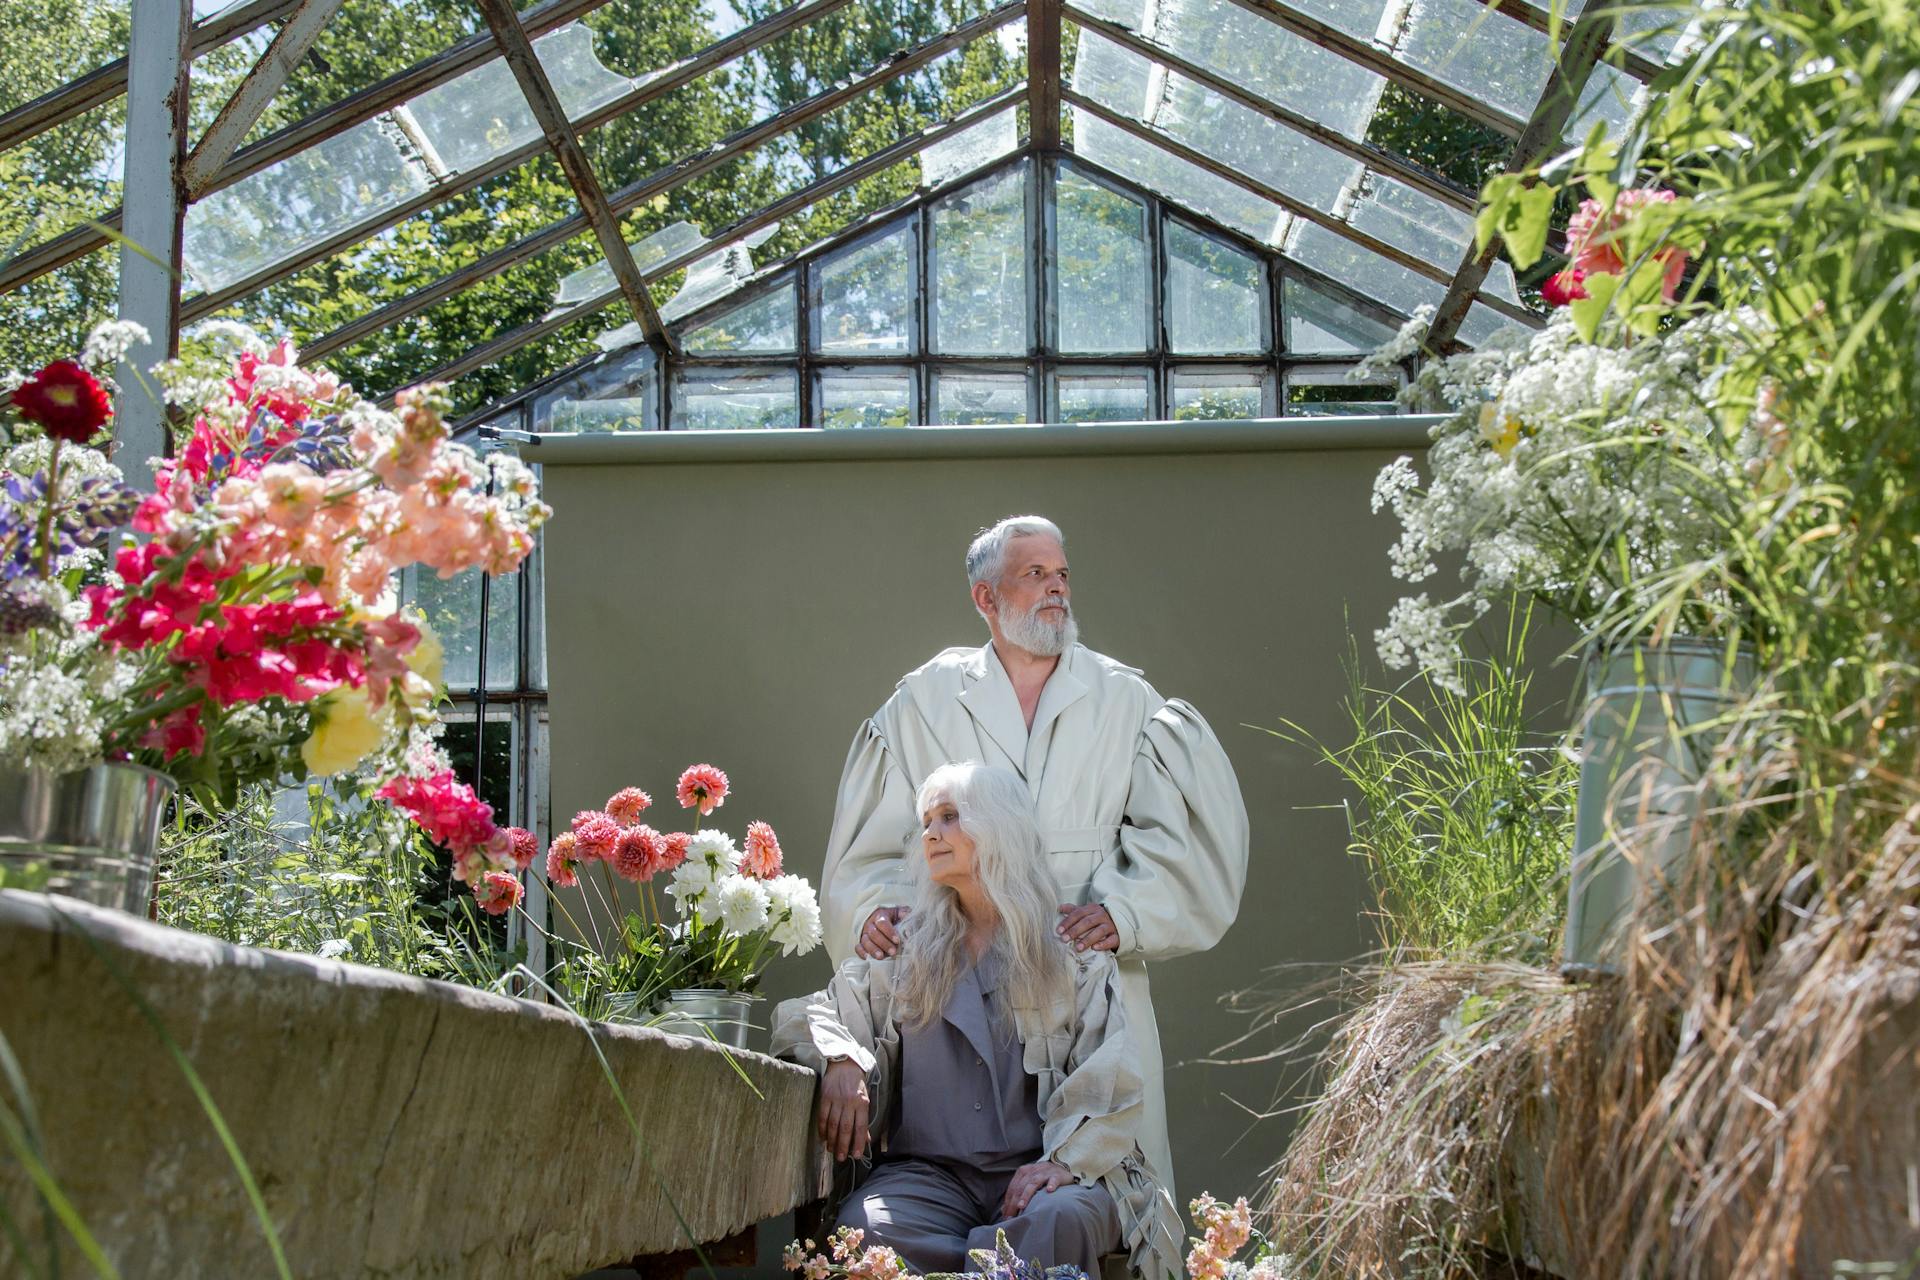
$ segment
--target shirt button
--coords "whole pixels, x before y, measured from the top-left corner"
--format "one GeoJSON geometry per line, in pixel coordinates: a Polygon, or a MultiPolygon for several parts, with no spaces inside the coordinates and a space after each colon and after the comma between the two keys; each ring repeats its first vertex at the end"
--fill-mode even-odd
{"type": "Polygon", "coordinates": [[[984,1066],[984,1061],[981,1057],[976,1057],[976,1065],[984,1066]]]}
{"type": "Polygon", "coordinates": [[[980,1111],[983,1109],[983,1103],[976,1101],[974,1104],[974,1111],[980,1111]]]}

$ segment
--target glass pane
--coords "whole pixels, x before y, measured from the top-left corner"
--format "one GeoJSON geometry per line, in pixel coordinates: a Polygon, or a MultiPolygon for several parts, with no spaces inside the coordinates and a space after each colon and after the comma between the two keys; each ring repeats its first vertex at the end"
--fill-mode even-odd
{"type": "Polygon", "coordinates": [[[776,222],[749,234],[741,240],[721,247],[688,265],[681,287],[660,309],[662,320],[674,322],[699,310],[739,288],[750,279],[754,271],[752,251],[777,233],[780,225],[776,222]]]}
{"type": "Polygon", "coordinates": [[[910,351],[912,328],[912,229],[904,223],[899,229],[826,259],[813,269],[818,351],[838,354],[898,354],[910,351]]]}
{"type": "Polygon", "coordinates": [[[1146,210],[1143,204],[1061,168],[1056,183],[1057,269],[1059,349],[1065,352],[1097,354],[1144,351],[1148,345],[1146,210]]]}
{"type": "Polygon", "coordinates": [[[654,357],[651,349],[642,345],[585,370],[534,399],[532,430],[539,432],[618,432],[650,429],[654,424],[654,357]]]}
{"type": "MultiPolygon", "coordinates": [[[[699,229],[689,222],[677,221],[629,245],[635,263],[643,271],[697,248],[705,240],[699,229]]],[[[555,308],[563,308],[614,292],[618,286],[610,265],[602,259],[592,265],[570,273],[562,278],[553,300],[555,308]]]]}
{"type": "Polygon", "coordinates": [[[526,562],[526,594],[524,602],[529,611],[527,679],[530,688],[544,690],[548,688],[548,678],[545,621],[544,572],[544,542],[536,541],[535,549],[526,562]]]}
{"type": "Polygon", "coordinates": [[[1016,109],[1010,107],[923,149],[920,158],[923,187],[936,187],[965,175],[1017,150],[1019,144],[1016,109]]]}
{"type": "Polygon", "coordinates": [[[1074,108],[1074,135],[1075,151],[1154,192],[1176,201],[1180,206],[1267,245],[1282,243],[1292,217],[1277,205],[1082,110],[1074,108]]]}
{"type": "Polygon", "coordinates": [[[1547,36],[1474,0],[1415,0],[1395,51],[1404,62],[1492,106],[1516,121],[1526,120],[1539,98],[1551,66],[1547,36]]]}
{"type": "Polygon", "coordinates": [[[791,370],[690,370],[681,372],[674,381],[671,427],[682,430],[729,430],[798,427],[797,374],[791,370]]]}
{"type": "Polygon", "coordinates": [[[911,423],[911,372],[904,369],[862,369],[823,370],[819,380],[818,411],[821,426],[828,429],[905,427],[911,423]]]}
{"type": "Polygon", "coordinates": [[[934,349],[948,355],[1024,355],[1030,348],[1028,282],[1027,164],[1021,163],[937,202],[932,209],[934,272],[934,349]]]}
{"type": "Polygon", "coordinates": [[[1519,327],[1518,322],[1476,302],[1470,308],[1460,327],[1458,337],[1469,346],[1479,347],[1495,334],[1508,328],[1519,327]]]}
{"type": "Polygon", "coordinates": [[[795,351],[796,304],[793,282],[789,281],[771,292],[732,308],[686,333],[683,340],[686,351],[698,353],[778,354],[795,351]]]}
{"type": "Polygon", "coordinates": [[[1337,281],[1363,297],[1374,300],[1395,313],[1408,314],[1423,303],[1437,306],[1445,297],[1446,286],[1370,251],[1319,225],[1297,220],[1288,238],[1286,254],[1331,280],[1337,281]]]}
{"type": "Polygon", "coordinates": [[[1367,354],[1384,345],[1396,335],[1393,328],[1358,310],[1350,304],[1295,277],[1289,276],[1283,280],[1284,342],[1287,352],[1299,354],[1367,354]]]}
{"type": "Polygon", "coordinates": [[[937,370],[933,382],[934,412],[929,416],[934,423],[942,425],[979,425],[1022,424],[1030,421],[1028,376],[1020,373],[937,370]]]}
{"type": "Polygon", "coordinates": [[[1167,282],[1166,319],[1171,350],[1188,354],[1259,352],[1268,349],[1268,336],[1261,322],[1263,274],[1261,263],[1250,254],[1242,253],[1170,219],[1166,223],[1167,282]]]}
{"type": "Polygon", "coordinates": [[[1172,417],[1175,421],[1256,419],[1268,416],[1264,391],[1267,376],[1260,370],[1176,370],[1173,374],[1170,394],[1172,417]]]}
{"type": "MultiPolygon", "coordinates": [[[[1394,179],[1369,171],[1346,219],[1350,225],[1388,243],[1451,270],[1459,264],[1473,238],[1474,226],[1472,215],[1452,207],[1394,179]]],[[[1511,301],[1518,301],[1510,264],[1497,259],[1482,288],[1511,301]]]]}
{"type": "Polygon", "coordinates": [[[1399,382],[1359,383],[1348,381],[1345,368],[1298,369],[1287,372],[1285,413],[1290,416],[1392,415],[1400,412],[1397,400],[1399,382]]]}
{"type": "MultiPolygon", "coordinates": [[[[444,678],[449,691],[471,691],[478,686],[482,573],[475,568],[445,579],[416,566],[406,571],[408,597],[423,613],[444,647],[444,678]]],[[[516,681],[520,584],[518,574],[495,577],[488,586],[487,668],[489,689],[513,689],[516,681]]]]}
{"type": "Polygon", "coordinates": [[[1059,421],[1065,423],[1098,422],[1137,422],[1150,418],[1148,377],[1144,372],[1116,371],[1095,373],[1060,373],[1056,379],[1059,421]]]}

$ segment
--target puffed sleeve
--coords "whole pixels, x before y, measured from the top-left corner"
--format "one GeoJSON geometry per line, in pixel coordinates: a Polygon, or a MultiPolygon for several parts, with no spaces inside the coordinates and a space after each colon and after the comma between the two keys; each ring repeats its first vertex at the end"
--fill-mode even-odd
{"type": "Polygon", "coordinates": [[[873,962],[855,959],[843,965],[825,990],[782,1002],[776,1008],[772,1033],[771,1055],[823,1072],[828,1061],[842,1057],[852,1059],[864,1073],[872,1075],[888,1032],[884,1010],[875,1010],[873,962]]]}
{"type": "Polygon", "coordinates": [[[876,907],[906,905],[910,895],[904,858],[905,846],[914,826],[914,792],[875,720],[868,720],[856,733],[843,771],[821,881],[823,936],[830,958],[838,965],[853,955],[862,926],[876,907]]]}
{"type": "Polygon", "coordinates": [[[1144,1082],[1126,1028],[1116,962],[1105,952],[1092,952],[1078,958],[1076,1005],[1064,1077],[1048,1097],[1042,1118],[1044,1158],[1064,1165],[1081,1183],[1090,1184],[1113,1173],[1125,1158],[1136,1152],[1136,1131],[1144,1106],[1144,1082]]]}
{"type": "Polygon", "coordinates": [[[1103,904],[1115,922],[1121,955],[1138,955],[1149,963],[1207,949],[1215,945],[1237,915],[1245,880],[1249,841],[1249,821],[1236,777],[1222,745],[1196,709],[1181,700],[1170,700],[1148,721],[1136,752],[1117,852],[1100,865],[1091,884],[1089,900],[1103,904]]]}

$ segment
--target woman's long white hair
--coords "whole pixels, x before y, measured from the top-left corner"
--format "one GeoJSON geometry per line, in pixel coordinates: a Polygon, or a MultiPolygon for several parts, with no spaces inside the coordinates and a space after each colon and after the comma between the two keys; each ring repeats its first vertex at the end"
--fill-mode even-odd
{"type": "MultiPolygon", "coordinates": [[[[991,948],[1001,963],[1001,988],[1014,1008],[1045,1009],[1072,989],[1072,956],[1055,929],[1059,893],[1046,866],[1029,789],[1012,772],[974,762],[949,763],[933,771],[919,789],[915,807],[921,816],[943,795],[955,805],[960,829],[974,842],[976,869],[986,896],[998,915],[998,927],[991,948]]],[[[940,1017],[962,973],[972,962],[964,946],[968,925],[955,891],[930,879],[922,849],[908,860],[914,871],[915,891],[895,989],[906,1023],[921,1027],[940,1017]]]]}

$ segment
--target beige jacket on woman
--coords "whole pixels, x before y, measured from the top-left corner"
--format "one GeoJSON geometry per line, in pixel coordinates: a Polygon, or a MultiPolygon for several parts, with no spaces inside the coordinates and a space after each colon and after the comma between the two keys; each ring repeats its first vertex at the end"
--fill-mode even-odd
{"type": "MultiPolygon", "coordinates": [[[[1036,1078],[1043,1137],[1042,1159],[1061,1163],[1081,1184],[1105,1186],[1116,1206],[1132,1271],[1147,1280],[1181,1274],[1181,1223],[1174,1205],[1134,1138],[1145,1099],[1137,1050],[1127,1033],[1118,966],[1110,952],[1076,953],[1075,993],[1070,1007],[1063,996],[1050,1010],[1017,1009],[1014,1018],[1027,1072],[1036,1078]]],[[[870,1133],[882,1139],[889,1132],[899,1092],[900,1032],[894,999],[895,961],[855,959],[845,963],[826,990],[780,1004],[775,1017],[772,1052],[823,1073],[828,1059],[849,1057],[867,1073],[871,1100],[870,1133]]]]}

